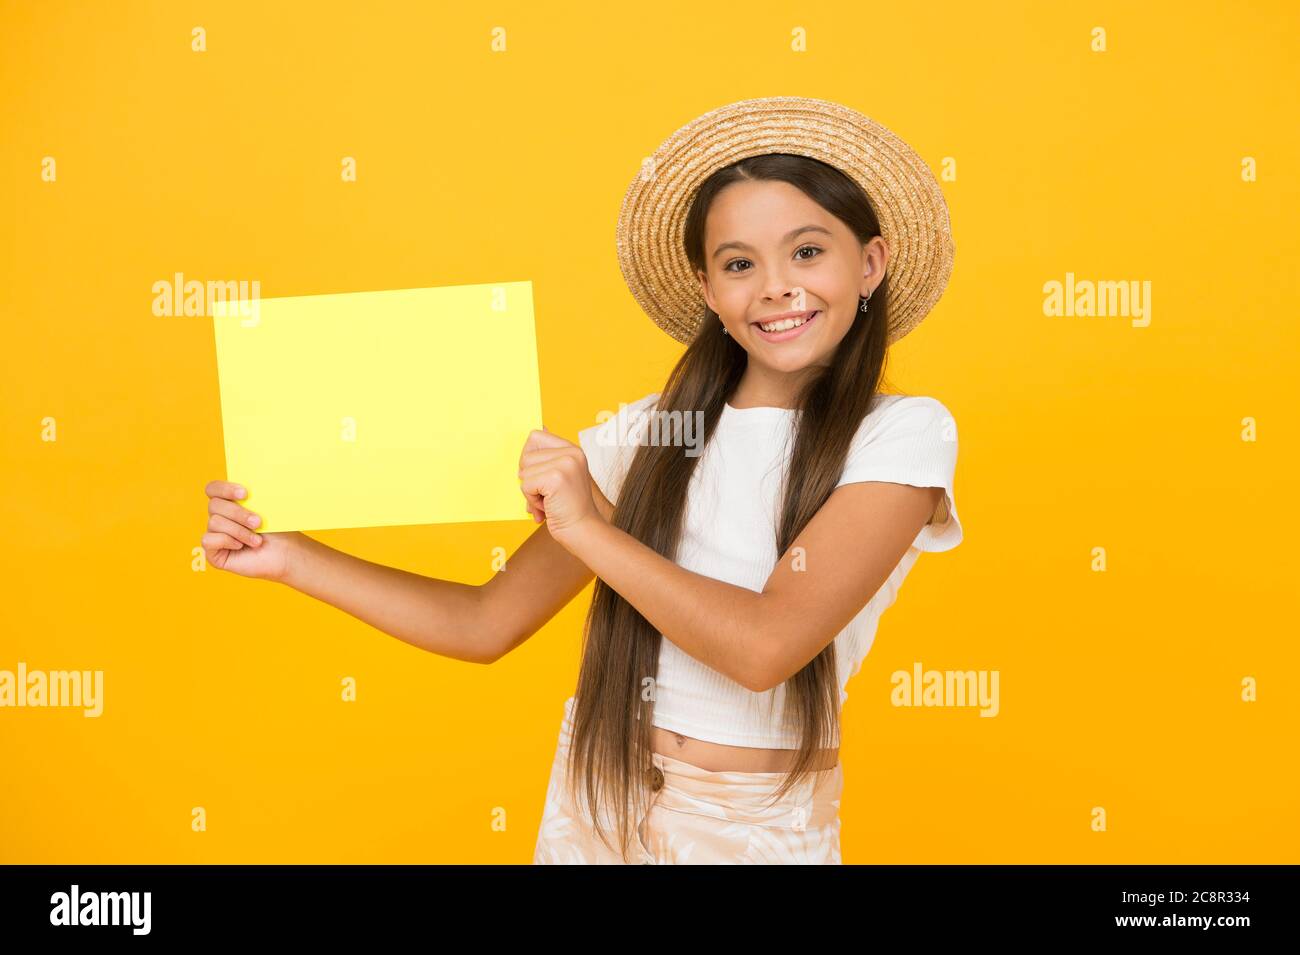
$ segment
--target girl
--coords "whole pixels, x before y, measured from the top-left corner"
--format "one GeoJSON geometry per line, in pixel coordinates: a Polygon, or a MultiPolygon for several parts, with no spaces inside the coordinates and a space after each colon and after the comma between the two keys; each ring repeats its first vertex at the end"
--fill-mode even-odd
{"type": "Polygon", "coordinates": [[[508,561],[510,570],[478,586],[431,579],[348,557],[299,534],[255,536],[256,517],[236,503],[235,484],[210,483],[209,561],[237,573],[282,580],[414,645],[459,659],[489,662],[523,643],[595,577],[578,686],[565,703],[534,863],[840,863],[839,729],[845,685],[869,650],[878,621],[921,552],[949,550],[963,539],[952,494],[957,444],[951,415],[933,398],[880,393],[887,347],[915,327],[938,299],[951,271],[952,243],[942,193],[922,161],[888,129],[841,105],[803,98],[777,97],[730,104],[681,127],[647,162],[625,196],[617,234],[621,267],[635,298],[657,324],[688,346],[663,387],[580,434],[577,446],[544,430],[531,432],[520,457],[520,485],[539,528],[508,561]]]}

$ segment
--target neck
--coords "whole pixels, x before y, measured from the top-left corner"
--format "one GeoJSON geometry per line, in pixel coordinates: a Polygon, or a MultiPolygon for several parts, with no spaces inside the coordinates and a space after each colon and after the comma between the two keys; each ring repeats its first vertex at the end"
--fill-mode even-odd
{"type": "Polygon", "coordinates": [[[749,363],[728,403],[737,408],[762,407],[793,408],[799,390],[808,374],[815,370],[810,368],[791,373],[761,368],[749,363]]]}

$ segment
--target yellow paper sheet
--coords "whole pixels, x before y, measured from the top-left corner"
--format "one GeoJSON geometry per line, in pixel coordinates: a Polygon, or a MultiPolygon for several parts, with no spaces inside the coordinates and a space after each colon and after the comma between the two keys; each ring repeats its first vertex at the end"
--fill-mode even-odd
{"type": "Polygon", "coordinates": [[[352,293],[212,303],[228,479],[249,488],[245,505],[264,519],[259,532],[528,519],[517,476],[518,460],[529,431],[542,426],[531,281],[352,293]]]}

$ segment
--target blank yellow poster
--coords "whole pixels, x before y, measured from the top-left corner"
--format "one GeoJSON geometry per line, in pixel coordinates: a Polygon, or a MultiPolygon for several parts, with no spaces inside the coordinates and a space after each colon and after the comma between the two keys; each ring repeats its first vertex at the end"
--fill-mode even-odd
{"type": "Polygon", "coordinates": [[[247,507],[262,516],[266,532],[356,527],[528,519],[517,476],[518,460],[529,431],[542,426],[531,281],[506,283],[212,302],[227,478],[248,488],[247,507]]]}

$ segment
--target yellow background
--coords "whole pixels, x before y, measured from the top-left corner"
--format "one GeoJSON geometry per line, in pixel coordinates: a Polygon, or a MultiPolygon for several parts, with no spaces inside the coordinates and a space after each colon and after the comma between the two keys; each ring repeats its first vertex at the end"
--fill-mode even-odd
{"type": "MultiPolygon", "coordinates": [[[[889,376],[898,389],[944,400],[961,429],[956,491],[967,538],[957,550],[920,559],[850,692],[845,714],[845,862],[1295,862],[1297,849],[1296,432],[1297,15],[1292,4],[658,5],[569,10],[543,5],[5,3],[0,8],[0,306],[4,322],[3,669],[104,669],[105,715],[54,709],[0,709],[0,862],[529,862],[565,699],[573,690],[587,592],[509,658],[485,668],[428,655],[291,589],[190,566],[206,522],[205,482],[225,476],[211,319],[152,316],[153,281],[258,276],[264,297],[521,280],[534,282],[545,426],[572,439],[604,411],[659,389],[681,347],[641,315],[618,273],[613,236],[620,200],[644,157],[688,119],[732,100],[773,94],[836,98],[897,130],[936,171],[952,156],[958,177],[945,183],[957,245],[953,280],[934,314],[894,350],[889,376]],[[924,667],[1001,671],[1001,713],[891,707],[889,673],[924,667]],[[1042,284],[1077,278],[1152,281],[1153,321],[1044,317],[1042,284]],[[339,702],[342,677],[358,679],[358,702],[339,702]],[[358,182],[341,182],[341,157],[357,157],[358,182]],[[207,832],[191,832],[191,807],[207,808],[207,832]],[[1242,678],[1258,680],[1259,702],[1241,702],[1242,678]],[[507,52],[490,52],[492,27],[507,29],[507,52]],[[44,417],[58,419],[58,442],[39,440],[44,417]],[[56,157],[57,183],[40,181],[43,156],[56,157]],[[1258,182],[1241,181],[1242,157],[1257,158],[1258,182]],[[1107,53],[1090,51],[1093,27],[1107,29],[1107,53]],[[207,29],[207,52],[191,51],[192,27],[207,29]],[[1106,808],[1108,831],[1091,831],[1092,807],[1106,808]],[[794,28],[807,29],[808,52],[790,51],[794,28]],[[1244,417],[1258,421],[1258,442],[1240,440],[1244,417]],[[1091,570],[1092,548],[1106,547],[1108,571],[1091,570]]],[[[321,532],[319,539],[363,558],[461,582],[485,582],[496,546],[512,551],[533,531],[521,500],[519,522],[321,532]]]]}

